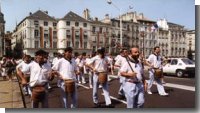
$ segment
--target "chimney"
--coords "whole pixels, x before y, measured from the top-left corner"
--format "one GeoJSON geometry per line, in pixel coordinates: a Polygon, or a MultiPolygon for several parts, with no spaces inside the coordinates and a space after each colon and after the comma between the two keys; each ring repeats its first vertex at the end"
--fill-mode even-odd
{"type": "Polygon", "coordinates": [[[105,19],[109,19],[109,14],[106,14],[105,17],[105,19]]]}
{"type": "Polygon", "coordinates": [[[87,20],[91,19],[90,18],[89,11],[87,8],[83,11],[83,17],[87,20]]]}
{"type": "Polygon", "coordinates": [[[143,19],[144,18],[143,13],[140,13],[139,16],[140,19],[143,19]]]}
{"type": "Polygon", "coordinates": [[[95,17],[95,21],[98,21],[98,19],[99,18],[95,17]]]}
{"type": "Polygon", "coordinates": [[[48,14],[48,11],[44,11],[44,13],[48,14]]]}

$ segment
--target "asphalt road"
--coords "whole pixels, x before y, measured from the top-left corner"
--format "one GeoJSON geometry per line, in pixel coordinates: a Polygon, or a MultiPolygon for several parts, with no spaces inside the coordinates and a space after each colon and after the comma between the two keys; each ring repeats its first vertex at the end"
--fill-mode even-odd
{"type": "MultiPolygon", "coordinates": [[[[168,94],[169,92],[169,97],[160,97],[158,93],[155,85],[153,85],[152,90],[153,94],[151,95],[145,94],[145,101],[144,108],[195,108],[195,96],[196,98],[195,91],[195,78],[190,78],[186,77],[184,78],[180,78],[169,76],[165,76],[165,81],[167,82],[165,85],[165,89],[168,94]]],[[[94,108],[93,102],[92,99],[92,89],[90,89],[88,83],[86,84],[82,84],[78,86],[78,108],[94,108]]],[[[109,90],[112,103],[114,106],[114,108],[126,108],[126,103],[125,99],[118,99],[118,92],[117,94],[119,87],[119,81],[115,76],[110,78],[112,79],[109,83],[109,90]]],[[[54,80],[51,84],[52,89],[49,90],[49,107],[52,108],[62,108],[62,103],[60,95],[60,91],[58,87],[56,85],[56,80],[54,80]]],[[[103,94],[102,89],[99,88],[99,92],[98,93],[99,97],[99,101],[103,106],[101,107],[105,108],[105,103],[103,94]]],[[[26,96],[25,96],[27,107],[29,108],[31,107],[30,102],[30,97],[26,96]]],[[[144,74],[147,76],[147,73],[144,74]]]]}

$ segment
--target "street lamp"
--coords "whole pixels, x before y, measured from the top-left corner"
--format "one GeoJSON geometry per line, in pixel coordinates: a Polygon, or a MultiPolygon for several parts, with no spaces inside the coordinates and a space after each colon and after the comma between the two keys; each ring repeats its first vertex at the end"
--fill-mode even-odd
{"type": "Polygon", "coordinates": [[[109,4],[112,4],[118,11],[119,9],[119,13],[120,25],[120,45],[122,46],[123,41],[122,40],[122,22],[121,13],[121,9],[115,5],[112,1],[113,0],[107,0],[108,5],[109,4]]]}

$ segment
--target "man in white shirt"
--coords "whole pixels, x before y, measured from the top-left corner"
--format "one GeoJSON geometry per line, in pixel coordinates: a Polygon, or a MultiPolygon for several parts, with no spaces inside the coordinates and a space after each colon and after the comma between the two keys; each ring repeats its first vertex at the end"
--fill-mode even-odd
{"type": "Polygon", "coordinates": [[[24,76],[26,74],[30,73],[30,82],[28,83],[30,86],[32,90],[31,101],[32,99],[32,108],[38,108],[39,106],[40,101],[42,105],[42,108],[48,108],[48,88],[47,84],[49,80],[52,80],[53,76],[51,72],[51,67],[46,63],[45,62],[45,56],[47,53],[47,52],[43,50],[39,50],[35,52],[35,60],[22,70],[20,70],[20,68],[18,73],[20,77],[22,80],[22,84],[27,84],[27,82],[24,76]]]}
{"type": "Polygon", "coordinates": [[[80,54],[76,59],[75,61],[78,67],[79,75],[77,77],[78,83],[81,83],[82,80],[82,84],[86,84],[84,72],[84,67],[85,57],[84,59],[83,54],[80,54]]]}
{"type": "Polygon", "coordinates": [[[123,84],[125,80],[125,77],[121,76],[120,75],[120,71],[119,71],[124,64],[127,63],[126,57],[128,57],[129,52],[128,51],[125,47],[124,50],[123,48],[120,54],[121,55],[117,57],[119,58],[117,58],[114,66],[117,68],[118,68],[118,73],[120,85],[119,92],[118,90],[119,99],[124,99],[125,95],[124,94],[123,88],[123,84]]]}
{"type": "MultiPolygon", "coordinates": [[[[93,77],[93,102],[96,108],[97,107],[101,107],[101,106],[98,102],[98,95],[97,93],[98,87],[100,83],[98,79],[99,79],[99,73],[107,73],[107,70],[109,62],[107,58],[105,56],[105,48],[99,48],[97,51],[98,55],[94,56],[96,57],[91,58],[91,59],[88,64],[89,66],[93,71],[94,72],[93,77]]],[[[111,100],[109,95],[108,86],[108,81],[104,81],[106,82],[102,83],[102,89],[103,91],[106,104],[107,107],[113,107],[111,103],[111,100]]]]}
{"type": "Polygon", "coordinates": [[[123,89],[125,93],[127,104],[127,108],[139,108],[143,107],[144,103],[144,93],[146,85],[145,79],[144,78],[144,74],[143,67],[140,61],[138,60],[139,56],[139,51],[138,47],[133,47],[131,50],[131,55],[128,57],[129,61],[124,64],[120,69],[120,74],[125,77],[125,82],[123,84],[123,89]]]}
{"type": "MultiPolygon", "coordinates": [[[[29,55],[25,55],[22,62],[17,65],[16,67],[16,71],[19,76],[19,68],[21,70],[25,70],[29,65],[31,62],[31,56],[29,55]]],[[[26,95],[30,94],[31,96],[31,92],[30,87],[27,83],[27,85],[24,85],[23,87],[26,95]]],[[[30,80],[30,73],[26,73],[28,74],[24,74],[24,76],[27,82],[31,81],[30,80]]]]}
{"type": "Polygon", "coordinates": [[[164,87],[161,82],[161,78],[157,78],[155,75],[155,70],[158,69],[162,70],[161,58],[160,53],[160,49],[157,45],[155,48],[154,46],[154,53],[149,56],[146,63],[149,67],[150,65],[149,72],[149,76],[148,85],[147,92],[148,94],[152,94],[151,89],[151,88],[153,84],[154,80],[156,81],[157,89],[160,96],[168,96],[168,93],[165,92],[164,87]]]}
{"type": "Polygon", "coordinates": [[[77,106],[77,86],[76,82],[77,66],[75,61],[72,57],[72,53],[73,49],[71,47],[67,47],[65,50],[64,55],[64,57],[58,60],[58,61],[52,68],[53,71],[54,69],[54,74],[56,74],[59,78],[60,76],[61,82],[61,94],[63,102],[65,108],[68,108],[68,104],[69,100],[68,101],[68,96],[69,94],[72,99],[71,103],[72,102],[70,107],[72,108],[76,108],[77,106]],[[75,85],[73,87],[74,91],[71,93],[67,92],[65,89],[65,80],[73,80],[75,85]]]}

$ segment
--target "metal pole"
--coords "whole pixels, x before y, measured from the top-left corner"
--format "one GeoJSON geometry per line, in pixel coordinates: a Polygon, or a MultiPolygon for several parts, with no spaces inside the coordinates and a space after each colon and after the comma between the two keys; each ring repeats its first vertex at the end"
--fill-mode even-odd
{"type": "Polygon", "coordinates": [[[121,13],[121,9],[119,10],[120,12],[120,17],[119,15],[120,21],[120,43],[122,47],[123,45],[122,32],[122,22],[121,13]]]}

